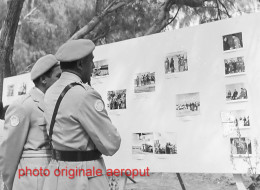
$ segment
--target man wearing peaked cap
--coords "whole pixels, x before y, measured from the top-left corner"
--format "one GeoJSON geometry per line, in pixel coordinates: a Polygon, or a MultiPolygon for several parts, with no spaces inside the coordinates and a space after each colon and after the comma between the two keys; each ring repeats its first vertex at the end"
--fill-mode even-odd
{"type": "MultiPolygon", "coordinates": [[[[46,168],[50,160],[51,154],[46,128],[46,123],[43,114],[43,102],[44,94],[49,87],[57,80],[61,73],[58,62],[54,55],[46,55],[38,60],[33,67],[31,71],[31,78],[36,86],[30,90],[28,94],[25,95],[11,104],[7,110],[5,117],[4,130],[7,135],[3,141],[0,148],[0,169],[2,172],[5,189],[10,190],[41,190],[42,188],[44,178],[41,176],[35,177],[32,172],[36,167],[40,172],[40,168],[46,168]],[[31,170],[31,174],[27,172],[27,176],[20,176],[26,171],[26,167],[31,170]]],[[[36,170],[34,174],[38,174],[36,170]]]]}
{"type": "Polygon", "coordinates": [[[104,190],[109,189],[109,187],[106,175],[106,170],[102,154],[109,156],[114,155],[120,147],[121,139],[117,130],[111,122],[105,109],[104,103],[99,93],[90,86],[90,79],[93,69],[93,51],[96,45],[90,40],[83,39],[79,40],[71,40],[61,46],[55,55],[60,62],[62,73],[60,79],[52,86],[47,91],[44,99],[45,107],[45,117],[47,122],[47,126],[52,142],[53,150],[52,159],[48,167],[50,171],[50,176],[46,178],[43,190],[69,190],[73,189],[100,190],[104,190]],[[82,169],[85,171],[72,179],[67,176],[55,176],[54,172],[56,168],[63,169],[82,169]],[[86,171],[93,170],[93,167],[101,173],[95,172],[86,176],[86,171]],[[68,90],[64,96],[64,89],[68,90]],[[56,105],[59,98],[60,105],[56,105]]]}

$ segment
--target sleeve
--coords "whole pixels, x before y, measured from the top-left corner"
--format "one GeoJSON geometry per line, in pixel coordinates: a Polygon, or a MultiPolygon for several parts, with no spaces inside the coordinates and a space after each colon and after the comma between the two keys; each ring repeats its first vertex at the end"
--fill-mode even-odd
{"type": "Polygon", "coordinates": [[[111,156],[116,153],[120,146],[121,138],[117,130],[111,121],[105,109],[104,103],[99,95],[96,91],[92,90],[90,92],[84,93],[86,95],[82,97],[80,102],[79,109],[78,119],[81,124],[94,143],[98,150],[103,154],[107,156],[111,156]]]}
{"type": "Polygon", "coordinates": [[[29,118],[27,113],[26,115],[26,111],[21,104],[14,104],[10,105],[6,113],[5,121],[4,126],[4,133],[5,135],[2,143],[0,146],[0,170],[1,170],[4,183],[7,187],[10,190],[12,189],[14,179],[19,162],[27,136],[29,128],[29,118]]]}

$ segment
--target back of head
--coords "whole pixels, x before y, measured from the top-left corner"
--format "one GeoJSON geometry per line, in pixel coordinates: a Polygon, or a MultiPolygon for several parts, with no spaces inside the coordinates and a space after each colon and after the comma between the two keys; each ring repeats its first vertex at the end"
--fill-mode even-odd
{"type": "Polygon", "coordinates": [[[63,44],[57,51],[55,55],[58,61],[59,61],[62,63],[72,63],[81,59],[89,55],[93,52],[95,48],[95,44],[90,40],[86,39],[80,39],[76,40],[71,40],[63,44]]]}
{"type": "Polygon", "coordinates": [[[40,58],[34,65],[31,71],[31,78],[33,81],[36,87],[40,89],[44,94],[48,88],[59,78],[61,72],[59,67],[59,63],[55,56],[51,54],[49,54],[40,58]]]}
{"type": "Polygon", "coordinates": [[[58,65],[58,61],[54,55],[50,54],[49,54],[47,55],[46,55],[37,60],[37,61],[34,65],[31,71],[31,80],[34,81],[48,71],[53,67],[57,65],[58,65]]]}
{"type": "Polygon", "coordinates": [[[82,82],[91,84],[90,83],[90,78],[89,73],[93,71],[93,67],[91,67],[90,63],[94,64],[93,63],[93,56],[92,52],[93,52],[95,48],[95,44],[90,40],[86,39],[79,39],[77,40],[71,40],[63,44],[57,51],[55,55],[57,59],[60,63],[62,71],[73,73],[77,75],[81,78],[82,82]]]}

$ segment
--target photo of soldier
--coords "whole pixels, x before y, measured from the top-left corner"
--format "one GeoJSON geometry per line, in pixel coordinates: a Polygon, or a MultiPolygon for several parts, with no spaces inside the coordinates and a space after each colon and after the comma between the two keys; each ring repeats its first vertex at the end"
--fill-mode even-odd
{"type": "Polygon", "coordinates": [[[225,66],[225,75],[236,74],[240,73],[244,73],[245,72],[245,68],[244,59],[243,57],[237,57],[233,58],[227,59],[224,60],[225,66]]]}
{"type": "Polygon", "coordinates": [[[26,91],[27,87],[26,83],[24,83],[19,87],[18,94],[18,95],[22,95],[26,94],[26,91]]]}
{"type": "Polygon", "coordinates": [[[240,154],[243,155],[252,154],[252,149],[251,140],[249,138],[245,137],[240,137],[242,138],[230,138],[231,150],[231,154],[234,155],[240,154]]]}
{"type": "Polygon", "coordinates": [[[7,88],[7,97],[14,96],[14,85],[8,85],[7,88]]]}
{"type": "Polygon", "coordinates": [[[110,110],[119,109],[126,109],[126,89],[122,90],[112,91],[108,91],[107,95],[108,103],[109,101],[108,105],[107,105],[110,110]]]}
{"type": "Polygon", "coordinates": [[[135,87],[134,90],[135,93],[150,92],[155,91],[155,72],[152,73],[148,72],[144,72],[146,73],[141,73],[137,74],[136,78],[134,80],[135,87]]]}
{"type": "Polygon", "coordinates": [[[242,33],[241,31],[240,33],[236,33],[223,36],[223,50],[226,51],[236,49],[243,48],[242,33]]]}
{"type": "Polygon", "coordinates": [[[154,133],[154,153],[157,154],[177,154],[176,136],[175,133],[171,132],[165,132],[163,133],[158,132],[154,133]]]}
{"type": "Polygon", "coordinates": [[[245,88],[243,83],[236,83],[238,84],[234,84],[226,85],[226,101],[232,101],[237,100],[248,99],[247,89],[245,88]],[[237,90],[240,89],[239,91],[237,90]]]}
{"type": "Polygon", "coordinates": [[[186,116],[199,115],[200,113],[200,102],[199,93],[188,93],[186,94],[181,94],[177,95],[176,102],[176,115],[177,117],[186,116]]]}
{"type": "Polygon", "coordinates": [[[180,72],[188,71],[187,53],[188,52],[181,51],[183,52],[178,52],[172,53],[166,56],[165,63],[165,73],[168,74],[180,72]]]}
{"type": "Polygon", "coordinates": [[[227,117],[222,117],[222,123],[234,123],[236,127],[242,128],[245,127],[249,127],[250,125],[249,113],[246,112],[246,110],[231,110],[233,111],[224,112],[220,113],[223,115],[221,116],[225,116],[227,117]]]}
{"type": "Polygon", "coordinates": [[[92,77],[94,78],[96,77],[109,75],[108,65],[106,60],[99,60],[101,61],[96,61],[94,62],[95,68],[93,70],[92,77]]]}
{"type": "Polygon", "coordinates": [[[154,146],[153,148],[154,134],[152,132],[148,132],[146,133],[133,133],[132,136],[132,153],[133,155],[140,154],[144,154],[146,155],[153,154],[154,146]]]}

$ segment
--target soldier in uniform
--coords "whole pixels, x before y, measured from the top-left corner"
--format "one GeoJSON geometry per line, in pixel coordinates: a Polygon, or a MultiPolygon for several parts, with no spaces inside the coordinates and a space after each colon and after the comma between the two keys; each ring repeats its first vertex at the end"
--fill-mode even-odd
{"type": "Polygon", "coordinates": [[[90,86],[90,79],[94,66],[92,53],[95,47],[94,43],[90,40],[84,39],[79,40],[71,40],[61,46],[55,55],[60,62],[62,73],[60,79],[51,87],[47,91],[44,99],[45,107],[45,116],[47,123],[47,129],[51,131],[51,122],[57,101],[63,91],[69,84],[73,83],[80,84],[70,88],[61,100],[53,127],[53,135],[51,136],[53,149],[52,159],[48,167],[50,174],[46,179],[44,183],[44,190],[69,190],[73,189],[82,190],[108,190],[109,186],[106,174],[106,168],[101,154],[109,156],[114,155],[120,147],[121,139],[117,130],[111,122],[105,109],[104,103],[99,93],[90,86]],[[72,179],[64,172],[69,170],[75,174],[80,167],[83,171],[96,170],[102,170],[102,175],[95,173],[87,175],[81,174],[76,176],[72,179]],[[60,172],[64,170],[63,174],[60,172]]]}
{"type": "MultiPolygon", "coordinates": [[[[5,136],[0,148],[0,169],[3,175],[4,189],[11,190],[41,190],[43,185],[44,178],[41,176],[35,177],[31,172],[27,173],[27,176],[23,176],[19,178],[19,170],[33,169],[42,167],[44,170],[48,165],[51,155],[48,136],[47,137],[46,123],[43,114],[43,102],[44,94],[49,87],[57,80],[61,73],[58,62],[54,55],[49,54],[39,59],[32,68],[31,78],[36,86],[30,90],[28,94],[23,96],[8,107],[5,117],[4,130],[5,136]]],[[[33,173],[36,175],[37,171],[33,173]]]]}

